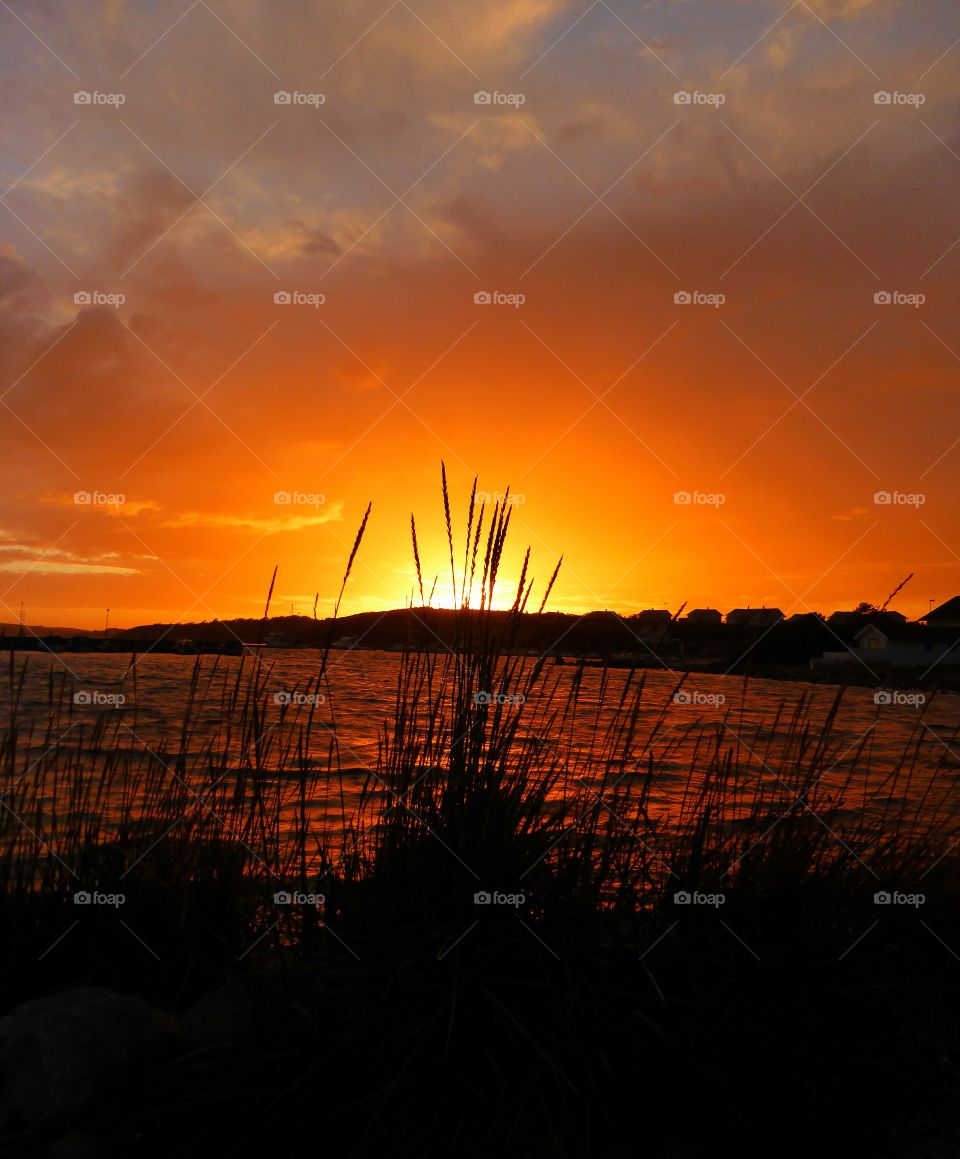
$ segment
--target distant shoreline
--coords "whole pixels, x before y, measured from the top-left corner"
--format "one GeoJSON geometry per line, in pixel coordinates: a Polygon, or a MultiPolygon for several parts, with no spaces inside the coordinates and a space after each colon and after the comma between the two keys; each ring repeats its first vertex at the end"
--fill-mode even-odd
{"type": "MultiPolygon", "coordinates": [[[[627,657],[622,654],[581,656],[570,653],[559,653],[551,660],[573,667],[581,663],[586,667],[673,673],[690,681],[700,675],[727,677],[733,679],[761,679],[830,687],[920,688],[960,694],[960,668],[934,668],[931,672],[875,665],[868,668],[853,658],[849,664],[811,669],[810,664],[744,663],[732,667],[724,660],[683,663],[683,658],[665,657],[660,663],[648,656],[627,657]]],[[[250,655],[260,652],[272,658],[289,651],[321,652],[324,645],[304,643],[268,646],[237,641],[182,641],[119,637],[0,637],[0,653],[91,655],[179,655],[189,657],[250,655]]],[[[331,651],[375,652],[400,655],[403,647],[356,644],[346,646],[333,644],[331,651]]],[[[412,650],[439,654],[447,650],[445,645],[436,644],[412,650]]],[[[543,654],[527,648],[531,660],[543,654]]]]}

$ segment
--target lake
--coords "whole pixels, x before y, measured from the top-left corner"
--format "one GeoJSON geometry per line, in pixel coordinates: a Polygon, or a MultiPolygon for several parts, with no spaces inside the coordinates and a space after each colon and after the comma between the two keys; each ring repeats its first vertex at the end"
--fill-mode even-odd
{"type": "MultiPolygon", "coordinates": [[[[238,715],[224,710],[237,693],[239,673],[252,668],[252,659],[149,654],[136,658],[118,653],[19,657],[0,686],[0,726],[8,735],[16,703],[17,755],[5,764],[19,786],[40,769],[77,758],[95,768],[116,752],[170,763],[173,753],[226,771],[256,763],[241,726],[223,724],[238,715]],[[189,702],[190,730],[182,730],[189,702]]],[[[755,809],[759,794],[782,787],[799,763],[799,738],[805,726],[812,743],[821,735],[839,689],[829,686],[712,675],[692,675],[677,694],[678,676],[648,670],[634,733],[617,759],[616,782],[650,776],[650,815],[671,821],[697,789],[702,770],[720,751],[734,754],[738,790],[728,801],[731,822],[755,809]]],[[[845,689],[821,767],[821,792],[832,793],[830,816],[901,809],[931,816],[939,808],[955,812],[960,790],[960,696],[883,691],[854,687],[845,689]]],[[[380,738],[391,729],[401,655],[361,650],[330,652],[326,684],[310,706],[319,654],[314,650],[270,650],[263,651],[267,740],[260,754],[260,768],[291,767],[295,739],[305,735],[301,726],[312,708],[313,723],[299,763],[317,770],[339,763],[337,802],[315,801],[317,816],[342,817],[372,770],[374,788],[380,738]]],[[[550,665],[542,685],[525,705],[520,740],[537,745],[564,770],[555,791],[561,795],[584,783],[611,784],[610,752],[601,739],[630,673],[624,670],[582,669],[578,695],[571,700],[575,668],[550,665]]],[[[51,801],[45,787],[32,804],[36,824],[51,801]]],[[[510,689],[491,693],[509,701],[510,689]]]]}

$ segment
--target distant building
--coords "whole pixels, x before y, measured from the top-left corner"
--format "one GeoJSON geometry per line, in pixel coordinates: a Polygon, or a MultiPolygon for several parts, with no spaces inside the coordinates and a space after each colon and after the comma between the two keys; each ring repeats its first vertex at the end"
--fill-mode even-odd
{"type": "Polygon", "coordinates": [[[687,622],[696,624],[711,625],[719,625],[723,619],[722,613],[718,610],[710,608],[696,609],[689,612],[685,618],[687,622]]]}
{"type": "Polygon", "coordinates": [[[887,651],[891,643],[891,634],[884,631],[875,624],[869,624],[855,634],[854,640],[856,646],[859,650],[872,651],[887,651]]]}
{"type": "Polygon", "coordinates": [[[769,627],[775,625],[785,619],[781,609],[761,607],[762,608],[738,608],[726,613],[726,624],[730,626],[769,627]]]}
{"type": "Polygon", "coordinates": [[[664,609],[646,609],[629,618],[628,623],[631,632],[640,641],[650,644],[661,645],[664,641],[664,635],[671,628],[672,617],[671,613],[664,609]]]}
{"type": "Polygon", "coordinates": [[[645,625],[655,625],[666,626],[672,621],[672,615],[668,610],[662,609],[648,609],[638,612],[634,618],[639,623],[645,625]]]}
{"type": "Polygon", "coordinates": [[[837,628],[852,626],[857,627],[869,622],[879,624],[883,626],[905,624],[908,618],[901,613],[891,610],[882,611],[865,605],[864,608],[845,611],[835,611],[828,617],[826,622],[832,627],[837,628]]]}
{"type": "Polygon", "coordinates": [[[881,627],[871,622],[854,634],[852,643],[846,650],[825,652],[820,658],[811,661],[811,667],[834,666],[859,662],[868,668],[874,665],[888,665],[896,667],[926,669],[940,665],[960,665],[960,631],[938,631],[915,624],[881,627]]]}
{"type": "Polygon", "coordinates": [[[956,596],[921,617],[920,621],[932,627],[955,628],[960,628],[960,596],[956,596]]]}

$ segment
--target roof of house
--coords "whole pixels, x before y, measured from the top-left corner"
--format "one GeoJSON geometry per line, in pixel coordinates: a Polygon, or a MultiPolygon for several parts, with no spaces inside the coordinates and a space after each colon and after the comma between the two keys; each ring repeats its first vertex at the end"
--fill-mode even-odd
{"type": "Polygon", "coordinates": [[[727,618],[731,615],[742,616],[742,615],[761,616],[771,616],[776,615],[783,619],[783,613],[779,608],[757,607],[750,607],[746,608],[736,608],[727,613],[727,618]]]}
{"type": "Polygon", "coordinates": [[[862,621],[875,622],[881,624],[901,624],[907,622],[907,617],[903,614],[892,609],[884,610],[872,608],[865,610],[838,610],[831,613],[826,621],[833,626],[862,621]]]}
{"type": "Polygon", "coordinates": [[[960,619],[960,594],[952,598],[919,618],[926,621],[935,621],[939,619],[960,619]]]}

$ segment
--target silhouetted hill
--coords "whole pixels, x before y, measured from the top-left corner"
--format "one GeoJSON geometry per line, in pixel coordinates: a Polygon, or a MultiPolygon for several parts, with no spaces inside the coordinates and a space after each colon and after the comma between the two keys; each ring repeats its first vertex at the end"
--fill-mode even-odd
{"type": "MultiPolygon", "coordinates": [[[[51,637],[66,638],[78,636],[86,637],[103,636],[103,629],[87,629],[64,627],[48,627],[41,625],[29,625],[22,628],[25,635],[43,638],[51,637]]],[[[21,633],[21,625],[17,623],[0,623],[0,637],[17,636],[21,633]]],[[[109,634],[111,638],[117,634],[112,628],[109,634]]]]}
{"type": "MultiPolygon", "coordinates": [[[[337,619],[314,620],[305,616],[277,616],[264,622],[262,618],[182,624],[156,624],[140,626],[118,633],[116,638],[169,643],[187,639],[200,643],[225,643],[238,640],[252,644],[272,641],[291,646],[317,647],[341,640],[350,640],[354,646],[369,648],[390,648],[405,645],[453,644],[455,636],[456,613],[449,609],[427,608],[406,608],[377,612],[358,613],[337,619]]],[[[517,624],[519,647],[550,648],[558,641],[566,651],[584,648],[630,647],[632,636],[624,621],[613,613],[597,612],[582,616],[560,613],[521,616],[517,624]]],[[[487,615],[499,622],[510,613],[495,611],[490,613],[475,612],[475,616],[487,615]]]]}
{"type": "MultiPolygon", "coordinates": [[[[185,624],[156,624],[140,626],[117,633],[115,638],[172,644],[181,639],[203,644],[241,641],[245,643],[277,642],[289,646],[316,647],[347,638],[355,646],[367,648],[393,648],[405,645],[453,645],[457,615],[453,610],[433,608],[408,608],[359,613],[337,619],[314,620],[305,616],[279,616],[268,619],[238,619],[185,624]]],[[[598,611],[579,615],[556,612],[520,615],[517,625],[517,645],[522,648],[573,653],[649,652],[650,646],[666,646],[667,638],[675,638],[678,625],[671,626],[668,615],[648,623],[644,613],[624,618],[613,612],[598,611]]],[[[495,611],[472,614],[500,621],[512,613],[495,611]]]]}

